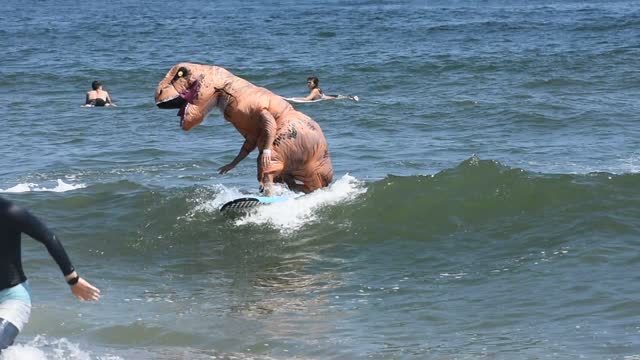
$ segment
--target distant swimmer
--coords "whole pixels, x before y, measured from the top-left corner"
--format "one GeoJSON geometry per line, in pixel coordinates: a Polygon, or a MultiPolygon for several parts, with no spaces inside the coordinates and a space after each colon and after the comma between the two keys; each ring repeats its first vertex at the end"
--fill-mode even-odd
{"type": "Polygon", "coordinates": [[[75,297],[84,301],[98,300],[100,296],[100,290],[79,276],[75,270],[58,238],[37,218],[28,211],[1,197],[0,198],[0,352],[13,344],[14,340],[29,320],[31,311],[31,303],[30,288],[22,267],[21,250],[21,234],[24,233],[45,245],[49,253],[56,262],[63,274],[66,281],[75,297]]]}
{"type": "Polygon", "coordinates": [[[96,80],[91,83],[92,89],[86,93],[86,100],[83,106],[88,107],[116,106],[111,99],[109,94],[105,89],[104,91],[102,84],[96,80]]]}
{"type": "Polygon", "coordinates": [[[307,78],[307,85],[310,91],[309,95],[305,97],[300,97],[284,98],[287,100],[295,102],[313,102],[323,100],[346,99],[355,101],[359,101],[358,96],[339,95],[328,95],[324,94],[322,90],[319,86],[319,79],[314,76],[307,78]]]}

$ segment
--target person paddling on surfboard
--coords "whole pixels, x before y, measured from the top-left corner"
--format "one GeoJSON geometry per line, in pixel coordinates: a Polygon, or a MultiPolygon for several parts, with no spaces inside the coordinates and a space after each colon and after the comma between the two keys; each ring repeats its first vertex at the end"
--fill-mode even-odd
{"type": "Polygon", "coordinates": [[[302,102],[321,100],[346,99],[349,99],[355,101],[359,101],[358,96],[332,95],[328,95],[324,94],[322,90],[319,86],[319,80],[316,76],[312,76],[307,78],[307,85],[310,91],[309,95],[305,97],[300,97],[286,98],[287,100],[302,102]]]}
{"type": "Polygon", "coordinates": [[[0,198],[0,352],[13,344],[14,340],[29,320],[31,308],[30,288],[22,267],[21,252],[21,234],[24,233],[45,245],[49,253],[57,263],[73,295],[80,300],[85,301],[98,300],[100,296],[100,290],[79,276],[68,257],[66,252],[59,240],[42,222],[28,211],[1,197],[0,198]]]}
{"type": "Polygon", "coordinates": [[[92,89],[86,93],[85,107],[91,107],[98,106],[96,107],[109,106],[117,106],[112,101],[108,92],[104,90],[102,84],[98,80],[92,81],[92,89]]]}

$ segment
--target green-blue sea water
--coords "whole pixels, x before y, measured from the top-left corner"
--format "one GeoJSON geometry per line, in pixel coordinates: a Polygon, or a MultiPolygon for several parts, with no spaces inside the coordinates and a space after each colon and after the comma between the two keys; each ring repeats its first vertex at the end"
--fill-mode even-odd
{"type": "Polygon", "coordinates": [[[0,359],[610,359],[640,359],[640,48],[640,2],[634,1],[487,0],[483,1],[255,1],[226,2],[195,0],[174,3],[148,0],[96,2],[7,0],[0,26],[0,194],[39,215],[59,235],[79,273],[103,291],[98,303],[76,302],[43,245],[23,236],[23,262],[34,294],[31,321],[0,359]],[[330,188],[245,215],[227,218],[218,211],[223,202],[258,191],[255,153],[224,176],[216,170],[234,159],[243,138],[216,110],[199,127],[184,133],[174,110],[157,109],[153,97],[156,86],[173,64],[184,61],[217,65],[285,97],[307,95],[306,77],[317,75],[324,93],[358,95],[361,101],[335,100],[293,106],[317,120],[327,137],[336,174],[330,188]],[[101,80],[118,108],[80,108],[92,80],[101,80]]]}

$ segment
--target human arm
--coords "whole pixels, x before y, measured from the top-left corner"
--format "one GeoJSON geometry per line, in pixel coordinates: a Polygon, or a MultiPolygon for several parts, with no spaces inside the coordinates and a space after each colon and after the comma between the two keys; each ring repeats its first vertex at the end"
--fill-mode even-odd
{"type": "Polygon", "coordinates": [[[106,94],[106,103],[110,104],[110,106],[117,106],[113,101],[111,98],[109,93],[107,91],[106,94]]]}
{"type": "Polygon", "coordinates": [[[232,162],[218,169],[220,174],[224,174],[232,169],[240,162],[245,158],[256,148],[256,139],[250,139],[246,138],[239,152],[232,162]]]}
{"type": "Polygon", "coordinates": [[[322,99],[324,97],[323,96],[320,92],[320,90],[316,88],[317,89],[312,89],[309,95],[305,97],[299,97],[286,98],[284,99],[292,101],[297,102],[308,102],[322,99]]]}
{"type": "Polygon", "coordinates": [[[76,298],[83,301],[97,301],[100,297],[100,290],[84,279],[79,276],[75,270],[72,273],[65,276],[65,280],[70,287],[71,291],[76,298]]]}
{"type": "Polygon", "coordinates": [[[19,231],[28,235],[37,241],[45,245],[49,253],[58,265],[70,287],[73,294],[80,300],[98,300],[100,296],[100,290],[96,288],[85,280],[80,278],[74,268],[64,248],[59,240],[54,233],[47,228],[38,218],[25,209],[12,204],[10,210],[10,214],[19,231]],[[68,281],[72,279],[77,279],[70,283],[68,281]]]}
{"type": "Polygon", "coordinates": [[[308,101],[313,100],[317,100],[323,98],[323,94],[321,92],[318,88],[315,88],[311,90],[310,94],[306,97],[303,99],[308,101]]]}
{"type": "Polygon", "coordinates": [[[65,276],[75,271],[75,269],[61,243],[53,232],[48,229],[39,219],[27,210],[16,205],[12,205],[10,209],[10,214],[19,231],[28,235],[45,246],[51,256],[55,261],[62,272],[65,276]]]}

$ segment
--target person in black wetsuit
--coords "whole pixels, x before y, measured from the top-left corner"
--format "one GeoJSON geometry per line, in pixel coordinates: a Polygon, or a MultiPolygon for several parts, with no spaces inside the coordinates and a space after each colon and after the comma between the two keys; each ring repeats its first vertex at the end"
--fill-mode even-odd
{"type": "Polygon", "coordinates": [[[58,238],[37,218],[28,211],[1,197],[0,198],[0,352],[12,344],[14,340],[29,320],[31,308],[30,289],[22,267],[21,252],[21,234],[24,233],[45,245],[48,251],[58,265],[70,287],[71,292],[80,300],[98,300],[100,296],[100,290],[79,276],[75,270],[58,238]]]}

